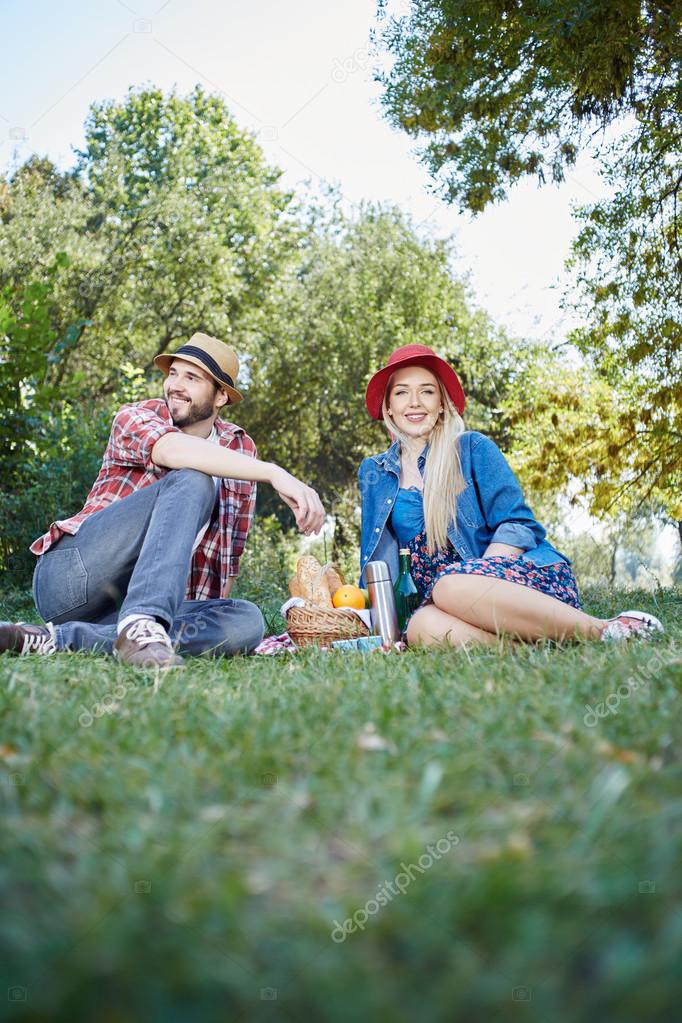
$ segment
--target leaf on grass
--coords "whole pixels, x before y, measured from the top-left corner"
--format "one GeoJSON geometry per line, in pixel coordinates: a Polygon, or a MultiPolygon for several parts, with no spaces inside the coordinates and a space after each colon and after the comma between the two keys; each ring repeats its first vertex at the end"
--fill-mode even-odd
{"type": "Polygon", "coordinates": [[[505,851],[514,858],[521,859],[525,859],[533,855],[534,849],[532,842],[527,832],[523,831],[516,831],[511,833],[508,837],[505,851]]]}
{"type": "Polygon", "coordinates": [[[229,805],[215,804],[203,806],[199,812],[199,819],[208,823],[214,823],[226,817],[231,808],[229,805]]]}
{"type": "Polygon", "coordinates": [[[424,802],[428,802],[435,793],[439,786],[443,776],[443,768],[441,764],[435,761],[431,761],[425,765],[419,788],[419,798],[424,802]]]}
{"type": "Polygon", "coordinates": [[[644,761],[643,755],[634,750],[622,748],[618,747],[606,740],[599,740],[595,746],[596,751],[603,756],[609,759],[622,763],[629,763],[638,764],[644,761]]]}
{"type": "Polygon", "coordinates": [[[532,738],[538,741],[543,742],[562,748],[569,745],[569,741],[567,739],[553,733],[540,730],[537,730],[532,733],[532,738]]]}
{"type": "Polygon", "coordinates": [[[356,747],[364,751],[376,751],[395,752],[395,748],[392,743],[381,736],[376,732],[376,728],[373,723],[368,723],[356,739],[356,747]]]}

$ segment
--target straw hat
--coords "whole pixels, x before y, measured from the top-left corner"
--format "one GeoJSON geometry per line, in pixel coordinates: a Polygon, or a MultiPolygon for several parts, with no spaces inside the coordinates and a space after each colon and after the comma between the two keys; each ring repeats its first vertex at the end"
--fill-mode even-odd
{"type": "Polygon", "coordinates": [[[177,358],[197,365],[207,372],[228,395],[230,404],[242,401],[243,397],[235,387],[239,371],[239,362],[234,349],[218,339],[199,332],[192,335],[189,341],[173,353],[160,355],[154,358],[154,363],[167,375],[173,360],[177,358]]]}

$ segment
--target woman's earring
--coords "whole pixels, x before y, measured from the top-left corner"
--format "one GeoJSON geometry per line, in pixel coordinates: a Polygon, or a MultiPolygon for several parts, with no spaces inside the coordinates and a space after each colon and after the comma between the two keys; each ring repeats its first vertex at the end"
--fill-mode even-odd
{"type": "Polygon", "coordinates": [[[387,411],[387,414],[390,416],[392,416],[392,412],[389,408],[387,411]]]}

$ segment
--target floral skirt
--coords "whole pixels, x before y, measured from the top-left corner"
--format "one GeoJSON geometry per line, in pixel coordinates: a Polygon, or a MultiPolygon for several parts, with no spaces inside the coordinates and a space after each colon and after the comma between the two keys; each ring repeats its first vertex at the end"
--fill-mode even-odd
{"type": "Polygon", "coordinates": [[[421,599],[420,607],[430,602],[432,589],[441,577],[452,574],[465,574],[485,576],[502,579],[538,590],[578,609],[582,608],[575,577],[571,567],[563,562],[541,567],[520,557],[496,556],[462,561],[451,545],[433,555],[428,554],[426,535],[424,531],[409,542],[411,557],[411,571],[421,599]]]}

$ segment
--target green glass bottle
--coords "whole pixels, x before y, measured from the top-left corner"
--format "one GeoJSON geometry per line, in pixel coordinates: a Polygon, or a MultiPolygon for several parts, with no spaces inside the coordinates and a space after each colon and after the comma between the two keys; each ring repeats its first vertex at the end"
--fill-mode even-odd
{"type": "Polygon", "coordinates": [[[402,633],[409,618],[419,605],[420,599],[419,594],[411,573],[411,554],[409,548],[400,548],[400,568],[399,575],[394,587],[395,598],[399,628],[402,633]]]}

